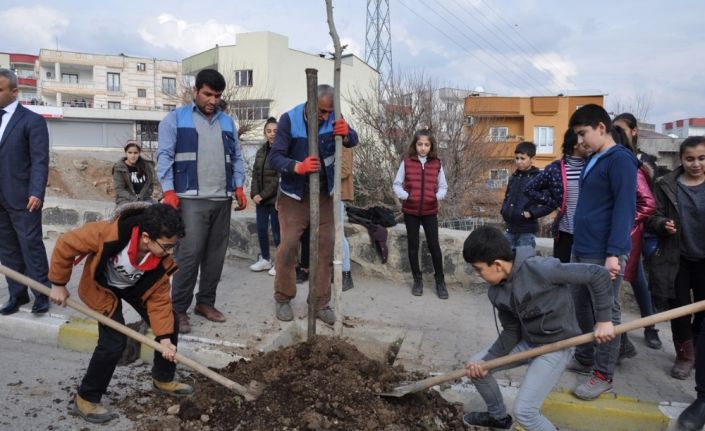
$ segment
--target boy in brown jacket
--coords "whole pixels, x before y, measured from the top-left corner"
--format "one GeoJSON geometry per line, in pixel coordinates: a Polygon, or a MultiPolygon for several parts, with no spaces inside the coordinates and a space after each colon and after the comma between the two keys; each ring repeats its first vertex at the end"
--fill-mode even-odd
{"type": "MultiPolygon", "coordinates": [[[[176,396],[185,396],[194,392],[191,386],[174,381],[176,363],[174,359],[178,337],[178,324],[171,305],[171,286],[169,277],[177,270],[172,254],[179,238],[184,237],[184,225],[177,211],[168,205],[129,204],[111,221],[92,222],[61,235],[58,239],[51,257],[49,276],[52,286],[50,301],[65,307],[69,293],[66,286],[70,280],[73,266],[85,257],[86,262],[78,287],[79,297],[88,307],[123,324],[122,300],[130,304],[151,327],[159,343],[167,349],[161,354],[155,351],[152,373],[154,390],[176,396]]],[[[105,393],[126,344],[127,336],[99,323],[99,338],[85,375],[75,397],[71,412],[92,423],[104,423],[118,416],[100,405],[101,396],[105,393]]]]}

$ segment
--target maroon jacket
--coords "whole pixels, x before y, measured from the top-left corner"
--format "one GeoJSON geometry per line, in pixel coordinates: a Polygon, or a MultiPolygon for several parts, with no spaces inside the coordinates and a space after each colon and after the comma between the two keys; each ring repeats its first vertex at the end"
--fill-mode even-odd
{"type": "Polygon", "coordinates": [[[436,197],[436,193],[438,190],[438,178],[441,167],[441,163],[439,159],[428,159],[423,167],[417,156],[412,156],[403,159],[405,173],[404,188],[410,195],[402,205],[402,212],[412,215],[418,216],[435,215],[438,211],[438,203],[436,197]]]}
{"type": "Polygon", "coordinates": [[[635,222],[630,235],[631,237],[632,246],[628,261],[624,270],[624,280],[630,283],[636,279],[637,273],[638,262],[641,258],[641,252],[643,239],[644,225],[645,221],[656,211],[656,202],[651,189],[650,176],[645,165],[642,164],[637,171],[636,207],[635,222]]]}

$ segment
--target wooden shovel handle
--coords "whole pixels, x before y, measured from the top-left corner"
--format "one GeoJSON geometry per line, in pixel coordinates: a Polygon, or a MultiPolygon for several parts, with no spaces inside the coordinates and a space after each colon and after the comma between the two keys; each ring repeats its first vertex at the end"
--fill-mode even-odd
{"type": "MultiPolygon", "coordinates": [[[[69,298],[65,303],[71,308],[96,320],[102,324],[111,328],[141,343],[149,346],[160,353],[164,352],[164,347],[159,343],[130,328],[91,309],[80,303],[69,298]]],[[[218,383],[232,390],[249,401],[254,400],[259,394],[252,392],[247,388],[219,374],[189,358],[177,352],[174,357],[176,361],[192,369],[218,383]]],[[[49,288],[30,278],[7,267],[0,264],[0,272],[16,281],[33,289],[45,295],[49,296],[51,292],[49,288]]]]}
{"type": "MultiPolygon", "coordinates": [[[[488,371],[514,363],[522,362],[541,355],[595,341],[594,333],[588,333],[520,352],[496,358],[482,363],[482,368],[488,371]]],[[[615,335],[642,328],[705,310],[705,300],[683,306],[615,326],[615,335]]],[[[459,369],[449,373],[425,379],[419,382],[420,390],[424,390],[436,385],[461,378],[466,375],[466,369],[459,369]]]]}

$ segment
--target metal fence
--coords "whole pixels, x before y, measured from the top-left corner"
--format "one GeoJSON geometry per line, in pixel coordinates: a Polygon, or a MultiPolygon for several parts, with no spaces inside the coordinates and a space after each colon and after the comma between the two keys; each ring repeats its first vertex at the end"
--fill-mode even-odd
{"type": "Polygon", "coordinates": [[[456,230],[471,231],[475,229],[479,226],[483,226],[485,222],[484,218],[478,217],[469,217],[467,218],[457,218],[441,220],[439,222],[439,227],[443,228],[447,228],[456,230]]]}

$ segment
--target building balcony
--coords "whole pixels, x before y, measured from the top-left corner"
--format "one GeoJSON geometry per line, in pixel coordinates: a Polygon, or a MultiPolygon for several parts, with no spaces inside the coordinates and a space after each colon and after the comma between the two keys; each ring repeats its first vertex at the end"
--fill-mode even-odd
{"type": "Polygon", "coordinates": [[[37,86],[37,78],[19,77],[17,78],[19,87],[29,87],[36,88],[37,86]]]}
{"type": "Polygon", "coordinates": [[[67,93],[85,95],[92,95],[96,93],[96,89],[93,82],[85,82],[76,83],[45,79],[41,81],[42,91],[50,92],[67,93]]]}

